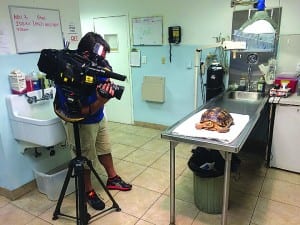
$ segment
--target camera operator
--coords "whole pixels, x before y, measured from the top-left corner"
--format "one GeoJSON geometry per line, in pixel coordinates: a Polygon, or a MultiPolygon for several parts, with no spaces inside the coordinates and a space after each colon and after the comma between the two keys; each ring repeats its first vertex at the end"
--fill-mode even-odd
{"type": "MultiPolygon", "coordinates": [[[[86,157],[93,162],[97,158],[105,169],[108,177],[106,188],[113,190],[128,191],[132,189],[132,185],[125,182],[118,175],[114,167],[111,151],[111,145],[109,139],[108,132],[104,115],[104,104],[110,100],[114,95],[113,82],[108,79],[110,78],[100,78],[104,81],[95,89],[91,95],[84,97],[82,104],[81,113],[85,115],[85,119],[79,122],[79,129],[82,155],[86,157]]],[[[96,64],[110,70],[112,69],[105,57],[106,53],[110,51],[110,45],[98,34],[93,32],[89,32],[81,39],[78,45],[77,53],[86,58],[92,61],[96,64]],[[96,52],[95,50],[95,46],[97,46],[96,52]]],[[[88,204],[96,210],[101,210],[105,208],[105,204],[97,195],[91,183],[91,171],[85,166],[84,173],[84,177],[86,196],[88,204]]],[[[68,122],[64,122],[67,135],[68,144],[75,148],[75,143],[72,123],[68,122]]]]}

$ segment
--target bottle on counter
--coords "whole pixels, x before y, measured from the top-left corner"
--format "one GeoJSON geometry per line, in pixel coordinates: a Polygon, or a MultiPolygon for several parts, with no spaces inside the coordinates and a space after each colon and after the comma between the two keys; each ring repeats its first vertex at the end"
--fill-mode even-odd
{"type": "Polygon", "coordinates": [[[29,92],[33,91],[34,89],[33,88],[33,84],[32,75],[27,75],[25,76],[26,84],[26,91],[29,92]]]}
{"type": "Polygon", "coordinates": [[[246,90],[246,78],[242,77],[241,76],[239,83],[239,90],[244,91],[246,90]]]}
{"type": "Polygon", "coordinates": [[[33,90],[40,90],[41,88],[41,80],[38,79],[37,73],[33,71],[32,74],[31,72],[33,86],[33,90]]]}
{"type": "Polygon", "coordinates": [[[265,91],[266,82],[264,76],[262,75],[259,79],[257,83],[257,92],[261,92],[264,93],[265,91]]]}
{"type": "Polygon", "coordinates": [[[18,69],[14,69],[16,70],[11,71],[9,75],[9,80],[12,94],[23,94],[27,92],[26,87],[25,74],[19,70],[18,69]]]}
{"type": "Polygon", "coordinates": [[[40,89],[45,89],[46,87],[45,81],[45,77],[42,73],[38,72],[37,74],[38,82],[39,80],[40,89]]]}

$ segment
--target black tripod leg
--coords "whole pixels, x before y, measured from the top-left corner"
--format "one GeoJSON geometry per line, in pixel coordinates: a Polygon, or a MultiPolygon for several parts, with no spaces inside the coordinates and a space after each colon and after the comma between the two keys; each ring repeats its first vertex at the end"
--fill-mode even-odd
{"type": "Polygon", "coordinates": [[[58,219],[58,215],[60,215],[60,210],[62,203],[64,197],[69,183],[70,179],[72,175],[73,167],[73,160],[71,160],[68,167],[68,171],[61,190],[60,194],[55,210],[53,214],[53,218],[51,219],[55,220],[58,219]]]}
{"type": "Polygon", "coordinates": [[[101,179],[95,170],[90,160],[86,159],[87,164],[90,169],[93,173],[103,188],[108,196],[112,202],[113,203],[112,208],[116,208],[117,211],[121,211],[121,209],[118,204],[114,199],[110,193],[101,179]]]}
{"type": "Polygon", "coordinates": [[[76,195],[76,202],[78,207],[76,208],[77,220],[77,224],[80,225],[87,225],[90,218],[90,216],[87,211],[87,207],[85,193],[84,171],[84,169],[83,164],[81,160],[79,160],[78,163],[75,164],[75,172],[77,175],[76,183],[76,187],[78,188],[76,195]]]}
{"type": "Polygon", "coordinates": [[[84,174],[84,165],[86,162],[90,169],[96,177],[113,203],[113,206],[109,209],[102,211],[101,213],[116,207],[117,212],[121,210],[116,202],[111,195],[95,170],[92,165],[91,161],[81,155],[80,141],[78,123],[73,123],[74,134],[75,142],[76,157],[69,162],[69,168],[59,198],[55,211],[53,214],[53,220],[57,219],[59,214],[60,215],[76,219],[77,225],[87,225],[89,220],[92,218],[87,211],[87,206],[85,189],[84,174]],[[69,183],[70,178],[74,169],[75,186],[76,196],[76,218],[70,215],[62,214],[60,210],[65,193],[69,183]]]}

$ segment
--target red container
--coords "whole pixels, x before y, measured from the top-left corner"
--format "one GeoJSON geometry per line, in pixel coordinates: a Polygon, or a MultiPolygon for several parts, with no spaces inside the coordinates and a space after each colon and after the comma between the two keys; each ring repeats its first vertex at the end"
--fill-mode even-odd
{"type": "Polygon", "coordinates": [[[284,86],[283,84],[287,83],[286,87],[289,88],[291,88],[291,93],[294,93],[296,89],[297,85],[297,78],[281,77],[280,76],[275,78],[275,84],[279,84],[281,88],[282,87],[284,86]]]}
{"type": "Polygon", "coordinates": [[[33,83],[31,79],[27,79],[26,77],[26,88],[27,92],[30,92],[34,90],[33,85],[33,83]]]}

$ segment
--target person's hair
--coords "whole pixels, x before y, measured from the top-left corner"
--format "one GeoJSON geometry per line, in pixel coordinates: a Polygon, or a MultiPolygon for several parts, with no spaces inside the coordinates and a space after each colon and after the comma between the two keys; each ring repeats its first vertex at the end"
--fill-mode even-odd
{"type": "Polygon", "coordinates": [[[94,32],[88,32],[83,36],[79,42],[78,46],[77,51],[81,54],[87,51],[91,54],[93,53],[93,49],[96,43],[100,43],[104,48],[104,49],[106,52],[110,52],[110,48],[109,44],[105,41],[101,35],[94,32]]]}

